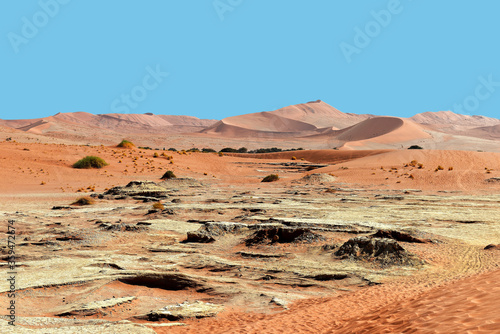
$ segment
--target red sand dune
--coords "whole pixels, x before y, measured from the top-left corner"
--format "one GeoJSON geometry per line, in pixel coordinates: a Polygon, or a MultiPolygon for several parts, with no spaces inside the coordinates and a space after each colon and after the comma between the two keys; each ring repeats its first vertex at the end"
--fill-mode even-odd
{"type": "Polygon", "coordinates": [[[125,135],[132,133],[155,132],[179,132],[183,130],[187,132],[192,132],[211,125],[217,121],[213,120],[206,120],[188,116],[161,115],[145,114],[104,114],[96,115],[84,112],[77,112],[73,113],[59,113],[53,116],[38,119],[16,120],[1,120],[0,124],[13,128],[37,134],[47,133],[52,131],[65,132],[73,134],[84,133],[97,130],[110,130],[119,132],[125,135]]]}
{"type": "Polygon", "coordinates": [[[272,111],[273,114],[309,123],[314,125],[319,128],[333,127],[339,129],[350,126],[372,117],[374,115],[363,114],[361,115],[342,112],[328,104],[320,100],[315,101],[302,104],[288,106],[283,108],[272,111]]]}
{"type": "Polygon", "coordinates": [[[475,127],[484,126],[488,126],[498,124],[500,124],[500,120],[498,119],[483,116],[473,115],[473,116],[457,114],[450,111],[440,111],[438,112],[426,112],[418,114],[410,118],[413,121],[420,124],[437,124],[442,125],[446,124],[453,125],[458,125],[475,127]]]}
{"type": "Polygon", "coordinates": [[[346,114],[321,101],[316,101],[303,104],[294,105],[269,112],[260,112],[225,118],[216,124],[202,131],[203,133],[234,137],[245,136],[265,136],[273,135],[277,137],[284,136],[292,134],[296,136],[303,136],[313,134],[310,132],[323,128],[332,128],[337,129],[352,125],[373,116],[365,115],[346,114]]]}
{"type": "Polygon", "coordinates": [[[326,333],[330,334],[365,333],[369,334],[386,333],[500,333],[500,312],[498,312],[498,302],[500,298],[500,271],[496,270],[449,283],[426,291],[420,294],[411,291],[405,296],[405,289],[400,286],[401,290],[375,286],[353,294],[341,295],[337,297],[299,301],[288,311],[270,315],[230,312],[218,316],[218,318],[201,320],[190,323],[189,327],[164,330],[157,329],[157,333],[240,333],[251,334],[274,333],[326,333]]]}
{"type": "Polygon", "coordinates": [[[230,117],[218,122],[212,126],[202,131],[203,133],[212,134],[216,134],[231,137],[238,137],[242,136],[255,137],[269,135],[297,135],[303,132],[317,130],[314,125],[280,116],[278,116],[268,112],[261,112],[259,113],[249,114],[238,116],[230,117]]]}

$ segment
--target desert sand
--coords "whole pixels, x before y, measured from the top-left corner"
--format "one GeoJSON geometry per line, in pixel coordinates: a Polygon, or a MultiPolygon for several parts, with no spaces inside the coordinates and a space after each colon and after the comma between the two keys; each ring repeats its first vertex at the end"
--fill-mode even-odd
{"type": "MultiPolygon", "coordinates": [[[[62,114],[38,120],[3,121],[0,130],[0,214],[2,218],[2,276],[8,276],[8,223],[16,227],[16,327],[9,326],[5,316],[0,319],[1,333],[491,333],[500,331],[499,305],[500,230],[498,220],[500,197],[500,155],[496,138],[472,137],[430,130],[433,124],[452,122],[471,129],[493,126],[489,119],[445,113],[425,114],[412,119],[345,114],[320,101],[217,121],[155,115],[93,115],[85,113],[62,114]],[[186,152],[181,149],[215,147],[250,148],[271,147],[307,149],[263,154],[186,152]],[[101,156],[109,165],[99,169],[75,169],[72,164],[86,156],[101,156]],[[125,137],[143,148],[119,148],[115,146],[125,137]],[[268,174],[278,174],[277,182],[260,182],[268,174]],[[177,178],[160,179],[166,171],[172,171],[177,178]],[[424,149],[406,149],[412,144],[423,145],[424,149]],[[74,204],[84,196],[88,205],[74,204]]],[[[0,280],[0,305],[7,305],[11,300],[8,281],[0,280]]]]}

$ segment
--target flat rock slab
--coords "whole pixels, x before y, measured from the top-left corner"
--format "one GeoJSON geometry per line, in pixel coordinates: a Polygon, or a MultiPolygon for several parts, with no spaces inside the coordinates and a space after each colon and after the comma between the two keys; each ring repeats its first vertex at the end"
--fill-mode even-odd
{"type": "Polygon", "coordinates": [[[0,320],[0,332],[3,334],[40,334],[44,333],[59,334],[114,334],[118,333],[137,334],[155,334],[156,332],[152,329],[140,324],[128,323],[110,323],[90,325],[55,327],[46,327],[42,329],[32,329],[23,327],[19,325],[14,326],[8,325],[7,321],[3,320],[0,320]]]}
{"type": "Polygon", "coordinates": [[[149,226],[154,229],[158,229],[172,231],[177,232],[183,234],[197,230],[204,225],[202,224],[189,222],[179,221],[167,219],[153,219],[151,220],[146,220],[138,222],[138,225],[145,225],[149,226]]]}
{"type": "Polygon", "coordinates": [[[168,197],[168,189],[155,183],[151,181],[132,181],[125,186],[118,186],[111,189],[104,193],[105,195],[126,196],[141,196],[159,198],[164,198],[168,197]]]}
{"type": "Polygon", "coordinates": [[[58,316],[77,315],[84,315],[89,316],[97,313],[101,310],[107,308],[119,305],[133,301],[137,297],[125,297],[121,298],[115,298],[99,301],[92,302],[90,303],[73,306],[69,309],[57,314],[58,316]]]}

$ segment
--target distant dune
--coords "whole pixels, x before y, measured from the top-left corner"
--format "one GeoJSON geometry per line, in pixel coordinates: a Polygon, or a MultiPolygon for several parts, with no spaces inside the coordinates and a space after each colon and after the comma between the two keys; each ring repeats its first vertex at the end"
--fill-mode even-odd
{"type": "Polygon", "coordinates": [[[199,119],[195,117],[189,116],[158,115],[148,114],[102,114],[96,115],[84,112],[76,112],[74,113],[59,113],[53,116],[38,119],[18,120],[6,120],[0,121],[2,125],[28,132],[40,134],[50,134],[50,132],[67,133],[77,133],[79,132],[83,134],[87,131],[102,129],[114,131],[124,134],[135,133],[168,133],[195,132],[214,124],[216,120],[199,119]]]}
{"type": "Polygon", "coordinates": [[[428,112],[421,113],[409,118],[363,114],[344,113],[322,101],[318,100],[311,102],[289,106],[272,111],[265,111],[229,117],[219,120],[201,119],[190,116],[156,115],[151,113],[141,114],[100,114],[96,115],[84,112],[62,113],[38,119],[18,120],[0,120],[0,125],[19,130],[27,134],[39,135],[79,142],[95,142],[97,138],[106,138],[107,142],[131,136],[140,137],[142,142],[149,142],[148,136],[156,136],[155,143],[161,141],[162,136],[166,140],[173,135],[182,135],[181,142],[188,142],[191,147],[199,146],[200,141],[224,147],[225,143],[241,142],[241,146],[264,147],[302,147],[310,149],[336,148],[341,150],[386,149],[398,149],[417,144],[428,149],[446,149],[500,151],[500,120],[482,116],[459,115],[450,111],[428,112]]]}

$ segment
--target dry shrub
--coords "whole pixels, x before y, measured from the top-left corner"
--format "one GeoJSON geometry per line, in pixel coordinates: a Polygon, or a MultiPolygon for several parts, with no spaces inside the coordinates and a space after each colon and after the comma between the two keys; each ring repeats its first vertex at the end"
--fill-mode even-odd
{"type": "Polygon", "coordinates": [[[72,203],[72,205],[76,205],[80,206],[89,205],[95,204],[95,200],[93,198],[89,197],[82,197],[76,200],[76,201],[72,203]]]}
{"type": "Polygon", "coordinates": [[[102,158],[94,156],[88,156],[76,162],[73,166],[75,168],[84,169],[97,168],[101,168],[108,165],[102,158]]]}
{"type": "Polygon", "coordinates": [[[279,176],[276,174],[271,174],[267,176],[260,182],[274,182],[279,180],[279,176]]]}
{"type": "Polygon", "coordinates": [[[153,204],[153,209],[159,210],[163,210],[165,209],[164,205],[160,202],[157,202],[153,204]]]}
{"type": "Polygon", "coordinates": [[[124,148],[133,148],[136,146],[131,142],[125,139],[121,141],[117,146],[117,147],[124,148]]]}

